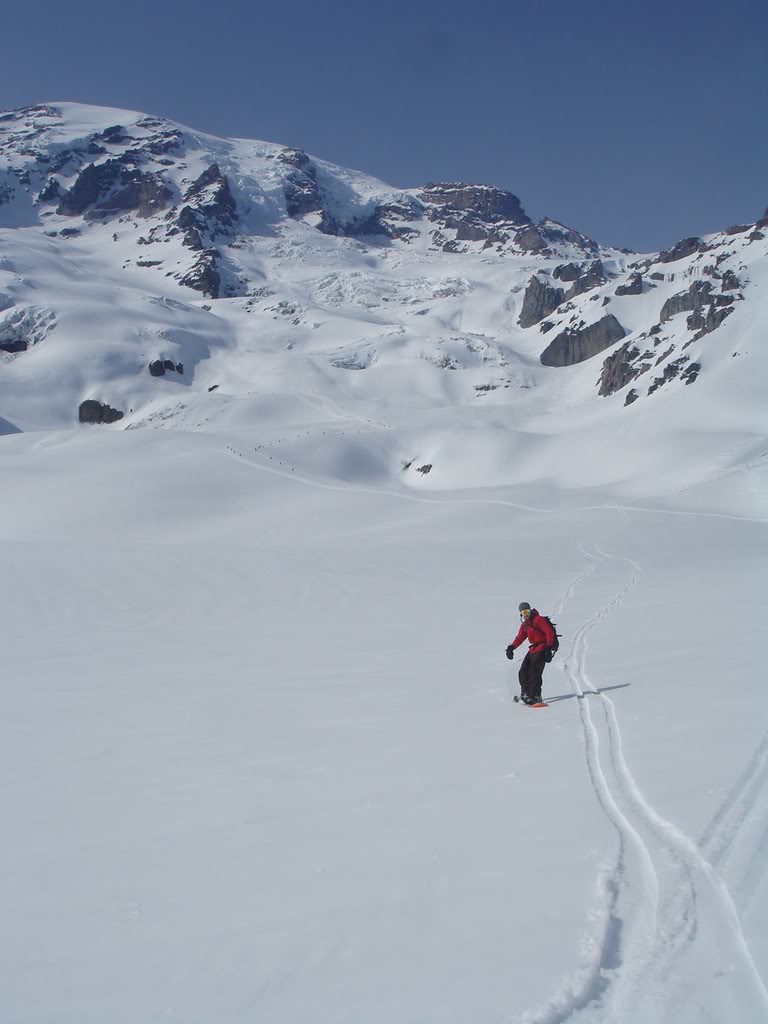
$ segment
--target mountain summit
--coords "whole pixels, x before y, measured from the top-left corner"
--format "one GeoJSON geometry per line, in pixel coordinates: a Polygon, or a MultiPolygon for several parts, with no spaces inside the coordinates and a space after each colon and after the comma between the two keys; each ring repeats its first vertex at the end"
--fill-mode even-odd
{"type": "Polygon", "coordinates": [[[0,115],[0,427],[4,432],[114,423],[115,429],[157,425],[200,429],[270,419],[300,423],[308,405],[367,422],[378,437],[374,446],[406,482],[423,487],[456,482],[448,468],[457,446],[505,449],[485,466],[475,460],[474,483],[549,476],[529,458],[532,446],[546,462],[555,435],[570,467],[598,444],[611,448],[613,479],[635,474],[625,466],[657,443],[659,416],[676,430],[733,431],[739,440],[725,446],[735,462],[753,452],[762,402],[753,382],[765,373],[767,217],[702,238],[690,238],[661,253],[641,254],[609,248],[550,218],[534,224],[515,195],[490,185],[436,182],[405,190],[315,158],[299,148],[257,141],[220,139],[144,113],[53,102],[0,115]],[[527,438],[523,452],[510,440],[527,438]]]}

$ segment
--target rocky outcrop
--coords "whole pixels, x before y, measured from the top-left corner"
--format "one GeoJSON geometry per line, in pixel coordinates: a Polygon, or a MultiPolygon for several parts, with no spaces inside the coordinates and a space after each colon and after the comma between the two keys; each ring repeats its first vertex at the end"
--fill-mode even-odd
{"type": "Polygon", "coordinates": [[[564,282],[568,283],[576,281],[581,275],[583,269],[581,265],[574,263],[569,263],[556,266],[553,272],[553,277],[564,282]]]}
{"type": "Polygon", "coordinates": [[[723,275],[721,282],[721,292],[736,291],[742,287],[742,283],[736,274],[728,268],[723,275]]]}
{"type": "Polygon", "coordinates": [[[28,347],[27,341],[21,338],[14,338],[4,339],[0,338],[0,351],[13,354],[26,351],[28,347]]]}
{"type": "Polygon", "coordinates": [[[662,307],[660,315],[660,322],[664,323],[673,316],[684,311],[692,311],[711,301],[712,283],[699,280],[692,283],[688,290],[674,295],[667,299],[662,307]]]}
{"type": "Polygon", "coordinates": [[[60,200],[62,195],[61,188],[58,180],[54,178],[50,178],[38,195],[38,202],[46,203],[60,200]]]}
{"type": "Polygon", "coordinates": [[[87,424],[108,424],[118,421],[123,418],[124,413],[107,405],[94,400],[86,400],[81,403],[79,407],[79,422],[87,424]]]}
{"type": "Polygon", "coordinates": [[[564,289],[553,287],[537,276],[533,276],[529,281],[525,291],[522,308],[518,321],[521,327],[526,328],[540,322],[557,308],[563,300],[565,294],[564,289]]]}
{"type": "MultiPolygon", "coordinates": [[[[693,338],[685,344],[690,344],[717,329],[734,309],[734,297],[729,294],[714,294],[712,283],[699,280],[692,283],[688,290],[671,296],[663,305],[659,319],[663,323],[679,312],[691,312],[686,322],[689,330],[696,332],[693,338]]],[[[728,285],[738,284],[738,278],[730,272],[731,276],[727,281],[728,285]]]]}
{"type": "Polygon", "coordinates": [[[172,203],[172,194],[157,175],[135,169],[124,169],[121,175],[119,188],[102,206],[104,215],[133,211],[140,217],[147,218],[167,208],[172,203]]]}
{"type": "Polygon", "coordinates": [[[419,198],[424,205],[437,208],[428,214],[432,220],[443,219],[447,212],[470,212],[485,224],[497,224],[503,222],[518,225],[530,224],[531,220],[525,213],[517,196],[493,186],[456,183],[429,183],[420,191],[419,198]]]}
{"type": "Polygon", "coordinates": [[[687,344],[691,344],[708,334],[716,330],[734,310],[734,306],[730,304],[720,304],[724,300],[728,301],[729,297],[723,296],[717,296],[714,303],[706,308],[706,313],[703,306],[697,309],[688,317],[686,322],[689,329],[696,332],[694,336],[687,344]]]}
{"type": "Polygon", "coordinates": [[[10,354],[16,354],[24,352],[43,341],[55,326],[56,318],[54,312],[44,307],[34,306],[12,308],[0,321],[0,350],[10,354]]]}
{"type": "Polygon", "coordinates": [[[62,195],[56,212],[64,216],[86,215],[86,211],[93,217],[107,217],[132,210],[142,217],[148,217],[168,207],[172,199],[171,192],[157,175],[127,165],[120,159],[110,159],[101,164],[90,164],[81,171],[71,188],[62,195]]]}
{"type": "Polygon", "coordinates": [[[516,246],[525,252],[537,254],[547,254],[550,252],[548,244],[538,227],[534,225],[530,225],[516,234],[514,239],[516,246]]]}
{"type": "Polygon", "coordinates": [[[178,228],[184,232],[183,244],[196,251],[203,249],[211,239],[220,234],[229,235],[237,223],[237,209],[226,177],[222,174],[218,165],[213,163],[189,186],[184,195],[185,204],[176,219],[176,227],[170,230],[168,234],[173,234],[178,228]]]}
{"type": "Polygon", "coordinates": [[[152,376],[157,377],[164,376],[166,372],[175,372],[179,374],[184,374],[183,363],[175,363],[171,360],[157,360],[151,361],[148,366],[149,372],[152,376]]]}
{"type": "Polygon", "coordinates": [[[571,287],[566,294],[565,298],[570,299],[605,284],[606,278],[601,260],[594,260],[585,273],[581,275],[572,283],[571,287]]]}
{"type": "Polygon", "coordinates": [[[546,366],[560,367],[576,364],[592,357],[624,337],[627,333],[614,315],[610,314],[593,324],[582,328],[568,328],[562,332],[549,344],[540,357],[542,364],[546,366]]]}
{"type": "Polygon", "coordinates": [[[82,215],[86,209],[100,201],[104,195],[117,186],[123,169],[118,160],[110,160],[98,165],[91,164],[84,168],[80,173],[73,184],[62,197],[56,212],[63,216],[75,216],[82,215]]]}
{"type": "Polygon", "coordinates": [[[551,219],[547,218],[538,223],[537,228],[542,239],[550,245],[565,245],[577,247],[586,254],[597,254],[599,250],[598,244],[588,237],[551,219]]]}
{"type": "Polygon", "coordinates": [[[691,363],[688,367],[689,360],[689,356],[681,356],[681,357],[668,363],[665,367],[662,375],[654,379],[648,389],[648,396],[652,394],[660,387],[679,376],[683,379],[686,384],[690,384],[696,379],[701,368],[700,363],[691,363]]]}
{"type": "Polygon", "coordinates": [[[624,387],[637,377],[640,371],[633,363],[640,354],[639,349],[630,342],[627,342],[605,359],[599,381],[599,396],[607,397],[624,387]]]}
{"type": "Polygon", "coordinates": [[[322,210],[322,196],[316,180],[316,169],[307,154],[299,149],[287,148],[278,155],[276,160],[293,169],[286,177],[283,189],[287,212],[290,217],[298,217],[308,213],[322,210]]]}
{"type": "Polygon", "coordinates": [[[368,214],[342,222],[331,216],[324,210],[319,228],[323,233],[346,237],[358,238],[383,236],[392,239],[400,239],[406,241],[417,234],[411,223],[422,218],[423,209],[417,202],[404,199],[400,202],[378,205],[368,214]]]}
{"type": "Polygon", "coordinates": [[[202,251],[191,267],[180,279],[181,284],[200,292],[204,295],[215,299],[220,297],[221,289],[221,276],[218,269],[220,254],[216,248],[210,248],[202,251]]]}
{"type": "Polygon", "coordinates": [[[427,218],[438,227],[433,236],[433,244],[442,247],[445,252],[460,251],[465,247],[456,243],[471,242],[484,242],[485,246],[504,243],[509,240],[511,233],[522,225],[530,225],[530,219],[523,210],[517,197],[510,193],[492,186],[463,184],[429,183],[418,193],[417,200],[427,218]],[[446,239],[443,233],[447,230],[456,231],[455,239],[446,239]]]}
{"type": "Polygon", "coordinates": [[[691,255],[699,250],[701,246],[701,239],[697,237],[689,237],[682,240],[671,248],[663,251],[659,255],[659,262],[664,263],[668,263],[677,261],[691,255]]]}
{"type": "Polygon", "coordinates": [[[619,296],[638,295],[643,293],[643,276],[639,273],[633,273],[627,284],[617,286],[615,294],[619,296]]]}

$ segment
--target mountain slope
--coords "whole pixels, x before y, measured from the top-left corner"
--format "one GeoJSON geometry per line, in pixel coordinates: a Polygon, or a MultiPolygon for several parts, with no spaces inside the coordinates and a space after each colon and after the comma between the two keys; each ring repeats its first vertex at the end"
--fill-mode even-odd
{"type": "MultiPolygon", "coordinates": [[[[160,426],[210,430],[295,425],[297,439],[308,420],[364,423],[366,435],[344,465],[421,488],[557,479],[568,487],[610,482],[638,494],[648,487],[643,468],[665,442],[672,489],[699,482],[716,461],[726,471],[763,455],[767,420],[758,383],[765,371],[766,221],[683,243],[664,253],[643,256],[606,248],[551,220],[533,225],[515,196],[490,186],[434,184],[398,191],[364,175],[314,159],[300,150],[250,140],[223,140],[135,112],[56,103],[0,116],[0,415],[6,431],[66,428],[82,421],[126,427],[160,426]],[[698,432],[708,457],[681,466],[675,435],[698,432]]],[[[318,464],[314,447],[294,443],[289,455],[296,468],[318,464]]],[[[331,453],[327,472],[347,472],[331,453]]]]}

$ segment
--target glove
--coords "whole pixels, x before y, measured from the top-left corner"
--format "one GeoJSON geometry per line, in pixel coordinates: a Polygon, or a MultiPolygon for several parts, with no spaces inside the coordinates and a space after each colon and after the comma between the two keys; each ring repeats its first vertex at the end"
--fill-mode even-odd
{"type": "Polygon", "coordinates": [[[510,660],[512,660],[514,656],[514,648],[512,644],[509,644],[506,649],[506,657],[510,660]]]}
{"type": "Polygon", "coordinates": [[[545,651],[545,660],[548,664],[552,661],[554,654],[552,648],[547,648],[545,651]]]}

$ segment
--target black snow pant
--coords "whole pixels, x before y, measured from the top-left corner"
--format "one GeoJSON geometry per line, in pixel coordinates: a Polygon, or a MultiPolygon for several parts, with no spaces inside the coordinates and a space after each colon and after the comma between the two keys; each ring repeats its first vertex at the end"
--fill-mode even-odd
{"type": "Polygon", "coordinates": [[[522,697],[541,698],[542,676],[546,660],[546,651],[535,653],[529,651],[524,657],[519,670],[519,679],[522,697]]]}

